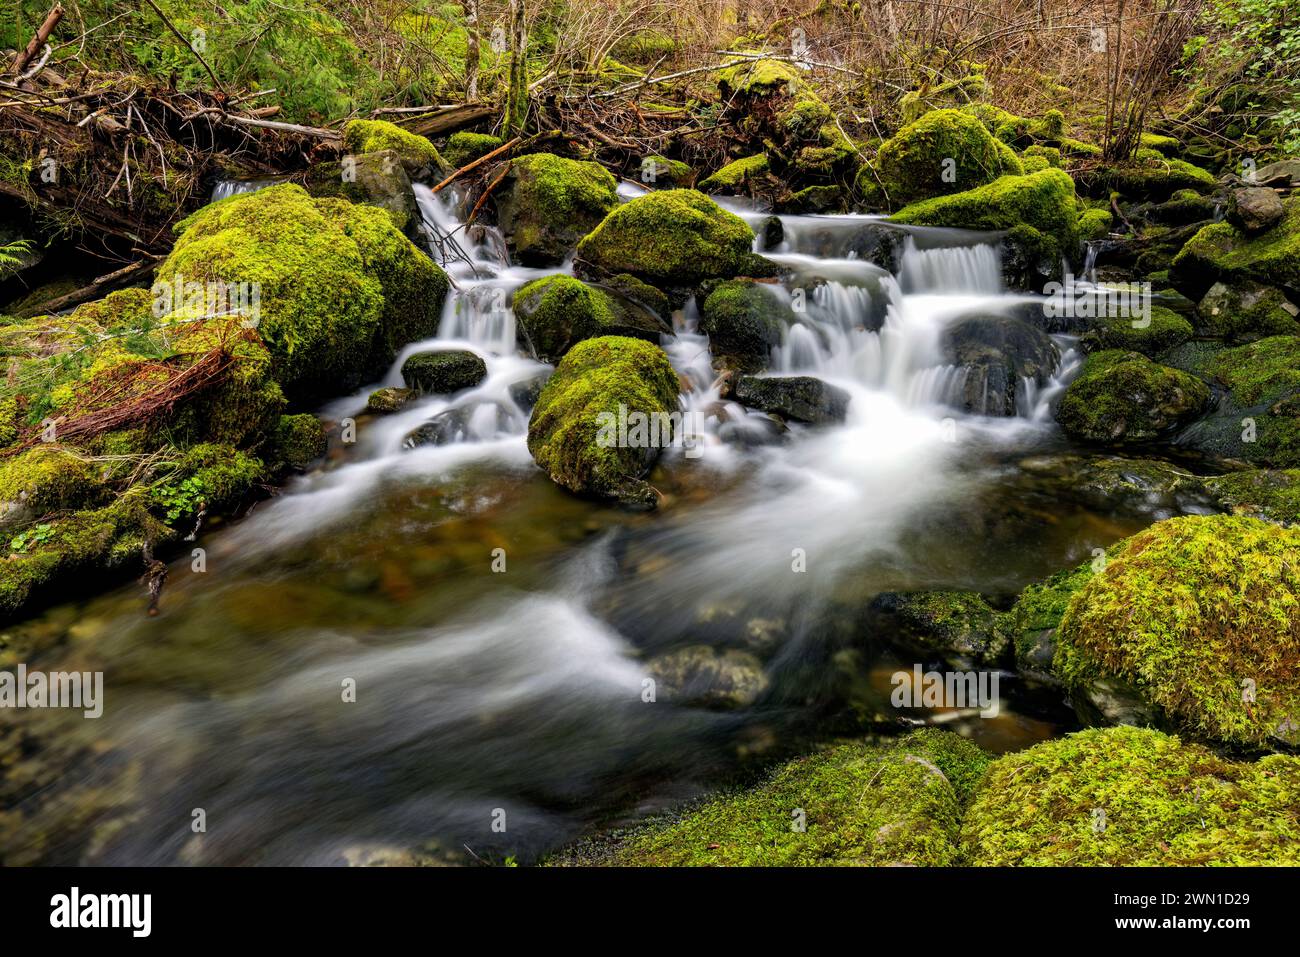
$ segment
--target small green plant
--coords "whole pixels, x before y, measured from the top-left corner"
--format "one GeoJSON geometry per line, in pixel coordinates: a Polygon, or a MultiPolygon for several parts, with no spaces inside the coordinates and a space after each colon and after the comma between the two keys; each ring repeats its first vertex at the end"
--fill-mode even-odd
{"type": "Polygon", "coordinates": [[[14,537],[10,543],[11,551],[18,553],[25,553],[48,542],[53,538],[54,532],[53,526],[46,522],[25,530],[14,537]]]}
{"type": "Polygon", "coordinates": [[[191,475],[176,483],[163,483],[154,487],[151,496],[156,504],[165,510],[167,521],[172,524],[182,517],[198,512],[210,497],[210,493],[200,476],[191,475]]]}

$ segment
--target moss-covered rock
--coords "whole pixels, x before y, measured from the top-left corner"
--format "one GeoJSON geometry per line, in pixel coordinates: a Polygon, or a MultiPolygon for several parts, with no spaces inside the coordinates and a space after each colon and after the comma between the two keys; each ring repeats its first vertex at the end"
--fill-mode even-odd
{"type": "Polygon", "coordinates": [[[1015,227],[1029,227],[1054,240],[1060,252],[1072,254],[1077,243],[1077,212],[1073,182],[1069,175],[1058,169],[1049,169],[1023,176],[1005,176],[979,188],[921,201],[902,209],[892,217],[892,221],[919,225],[944,226],[983,230],[1009,230],[1015,227]]]}
{"type": "Polygon", "coordinates": [[[769,170],[768,156],[764,153],[732,161],[711,174],[699,183],[698,189],[707,193],[721,193],[735,195],[747,193],[753,184],[766,181],[769,170]]]}
{"type": "Polygon", "coordinates": [[[394,356],[397,345],[434,334],[448,283],[445,274],[395,229],[384,211],[335,199],[314,200],[298,186],[286,184],[232,197],[202,210],[178,226],[180,234],[171,254],[158,270],[158,285],[200,283],[247,284],[259,293],[258,333],[271,353],[274,375],[291,398],[306,400],[339,393],[377,375],[394,356]]]}
{"type": "Polygon", "coordinates": [[[1206,479],[1205,486],[1223,508],[1233,513],[1288,525],[1300,525],[1300,469],[1274,470],[1249,469],[1206,479]]]}
{"type": "Polygon", "coordinates": [[[1093,563],[1087,562],[1075,568],[1060,572],[1043,581],[1027,586],[1021,593],[1008,615],[1005,626],[1010,633],[1016,664],[1022,670],[1042,676],[1050,675],[1055,654],[1057,630],[1072,597],[1094,574],[1093,563]]]}
{"type": "Polygon", "coordinates": [[[306,173],[305,189],[315,198],[338,198],[379,207],[388,213],[395,227],[409,237],[415,237],[420,223],[420,213],[410,179],[396,152],[389,150],[349,157],[341,161],[317,164],[306,173]]]}
{"type": "Polygon", "coordinates": [[[637,181],[652,188],[690,188],[694,185],[695,174],[689,165],[683,162],[656,155],[652,155],[642,159],[633,172],[637,181]]]}
{"type": "Polygon", "coordinates": [[[458,169],[482,157],[504,145],[504,140],[495,135],[466,131],[458,131],[449,137],[442,151],[442,157],[446,164],[453,169],[458,169]]]}
{"type": "Polygon", "coordinates": [[[963,803],[990,760],[978,747],[949,732],[926,728],[890,744],[853,743],[836,746],[781,766],[758,786],[713,798],[681,813],[676,819],[639,828],[592,858],[579,852],[565,862],[636,866],[941,866],[959,863],[958,839],[963,803]]]}
{"type": "Polygon", "coordinates": [[[1217,281],[1231,284],[1247,280],[1278,288],[1293,296],[1300,297],[1300,199],[1287,202],[1285,217],[1281,223],[1265,232],[1250,238],[1227,222],[1215,223],[1204,227],[1184,246],[1171,264],[1170,275],[1175,287],[1194,300],[1200,300],[1217,281]]]}
{"type": "Polygon", "coordinates": [[[747,372],[759,371],[766,367],[772,348],[780,344],[784,330],[795,322],[795,316],[789,305],[777,290],[751,280],[733,280],[720,283],[704,298],[701,308],[700,330],[709,335],[711,351],[729,365],[747,372]]]}
{"type": "Polygon", "coordinates": [[[1300,467],[1300,336],[1275,336],[1234,348],[1209,352],[1193,363],[1195,370],[1226,390],[1211,413],[1188,428],[1178,436],[1179,444],[1204,453],[1265,466],[1284,468],[1300,467]]]}
{"type": "Polygon", "coordinates": [[[1149,357],[1154,357],[1191,339],[1195,333],[1190,322],[1170,309],[1157,305],[1150,305],[1148,316],[1138,317],[1120,316],[1099,318],[1093,327],[1081,337],[1081,347],[1088,353],[1114,349],[1140,353],[1149,357]]]}
{"type": "Polygon", "coordinates": [[[954,591],[925,591],[921,592],[887,592],[874,599],[868,612],[873,634],[885,635],[903,646],[928,654],[938,654],[957,662],[997,662],[1008,649],[1011,635],[1006,614],[994,610],[982,596],[974,592],[954,591]]]}
{"type": "Polygon", "coordinates": [[[1067,433],[1081,440],[1100,443],[1126,443],[1150,441],[1195,418],[1208,406],[1211,395],[1209,388],[1199,379],[1182,371],[1157,364],[1138,353],[1119,350],[1108,350],[1089,355],[1079,376],[1068,386],[1057,408],[1056,419],[1067,433]]]}
{"type": "Polygon", "coordinates": [[[402,387],[386,387],[373,391],[367,399],[367,412],[374,414],[390,414],[400,411],[418,398],[419,394],[416,390],[402,387]]]}
{"type": "Polygon", "coordinates": [[[1078,222],[1078,231],[1080,239],[1084,241],[1093,241],[1103,239],[1108,235],[1113,225],[1114,217],[1109,210],[1097,208],[1085,209],[1080,215],[1078,222]]]}
{"type": "Polygon", "coordinates": [[[386,121],[356,119],[346,124],[343,131],[343,148],[350,153],[358,155],[393,150],[399,158],[408,175],[414,176],[429,168],[439,171],[447,168],[434,145],[424,137],[414,134],[386,121]]]}
{"type": "Polygon", "coordinates": [[[1300,335],[1297,309],[1278,289],[1248,280],[1241,280],[1230,285],[1220,282],[1213,284],[1197,305],[1195,315],[1197,321],[1196,330],[1200,334],[1239,343],[1246,342],[1277,335],[1300,335]]]}
{"type": "Polygon", "coordinates": [[[315,416],[308,413],[281,416],[275,432],[272,448],[273,459],[277,464],[296,470],[305,469],[324,455],[329,445],[323,423],[315,416]]]}
{"type": "Polygon", "coordinates": [[[531,281],[515,291],[512,304],[521,340],[540,361],[556,363],[573,345],[582,340],[608,335],[627,336],[658,344],[661,334],[670,330],[648,309],[641,309],[602,289],[565,275],[554,275],[531,281]]]}
{"type": "Polygon", "coordinates": [[[742,218],[724,210],[703,194],[692,190],[665,190],[641,196],[612,211],[578,246],[576,268],[601,275],[630,274],[659,287],[690,286],[708,278],[729,278],[740,273],[753,246],[754,234],[742,218]]]}
{"type": "Polygon", "coordinates": [[[992,182],[1004,175],[1020,175],[1024,170],[1015,155],[996,140],[979,120],[956,109],[942,109],[929,112],[901,129],[881,146],[873,164],[890,202],[895,208],[929,198],[970,190],[992,182]]]}
{"type": "Polygon", "coordinates": [[[1058,350],[1046,332],[1020,318],[996,315],[966,317],[945,328],[940,341],[940,349],[946,362],[964,370],[961,396],[954,398],[964,410],[983,415],[1011,416],[1016,414],[1019,393],[1026,379],[1045,386],[1059,360],[1058,350]]]}
{"type": "Polygon", "coordinates": [[[1131,199],[1156,200],[1166,199],[1178,190],[1190,189],[1200,193],[1210,193],[1217,187],[1213,174],[1184,160],[1167,158],[1153,150],[1139,152],[1132,162],[1120,164],[1103,164],[1078,171],[1076,177],[1082,190],[1089,195],[1105,196],[1114,192],[1131,199]]]}
{"type": "Polygon", "coordinates": [[[466,350],[445,350],[415,353],[406,359],[401,368],[401,375],[407,387],[421,393],[444,394],[471,388],[479,384],[487,375],[486,363],[477,354],[466,350]]]}
{"type": "Polygon", "coordinates": [[[625,337],[607,336],[581,341],[568,351],[538,398],[529,422],[528,447],[534,459],[558,485],[575,492],[613,499],[629,506],[652,508],[657,505],[657,492],[642,480],[673,436],[669,416],[678,410],[678,379],[662,350],[649,343],[625,337]]]}
{"type": "Polygon", "coordinates": [[[1295,716],[1300,714],[1300,586],[1288,568],[1300,545],[1300,532],[1246,517],[1219,515],[1175,518],[1160,522],[1109,549],[1104,569],[1092,578],[1072,598],[1059,628],[1054,672],[1071,687],[1083,687],[1098,679],[1114,677],[1140,687],[1144,696],[1178,726],[1199,737],[1244,744],[1263,744],[1274,738],[1300,738],[1295,716]]]}
{"type": "Polygon", "coordinates": [[[103,495],[95,470],[85,458],[63,448],[39,446],[10,458],[0,459],[0,503],[25,506],[39,515],[48,511],[84,507],[103,495]]]}
{"type": "Polygon", "coordinates": [[[596,227],[617,204],[617,182],[612,174],[597,163],[563,158],[549,153],[535,153],[512,158],[503,186],[496,193],[498,220],[513,256],[521,263],[532,266],[548,266],[562,263],[582,237],[596,227]]]}
{"type": "Polygon", "coordinates": [[[971,864],[986,866],[1148,866],[1283,865],[1300,863],[1300,757],[1273,755],[1252,763],[1223,760],[1204,748],[1153,730],[1121,727],[1081,731],[998,759],[988,768],[962,824],[962,847],[971,864]]]}

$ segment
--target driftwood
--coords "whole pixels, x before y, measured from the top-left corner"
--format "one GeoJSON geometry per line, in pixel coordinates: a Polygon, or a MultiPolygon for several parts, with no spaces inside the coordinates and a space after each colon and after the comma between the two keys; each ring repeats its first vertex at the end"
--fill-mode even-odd
{"type": "Polygon", "coordinates": [[[442,136],[495,118],[499,112],[495,107],[472,103],[442,108],[403,124],[405,128],[414,133],[427,137],[442,136]]]}

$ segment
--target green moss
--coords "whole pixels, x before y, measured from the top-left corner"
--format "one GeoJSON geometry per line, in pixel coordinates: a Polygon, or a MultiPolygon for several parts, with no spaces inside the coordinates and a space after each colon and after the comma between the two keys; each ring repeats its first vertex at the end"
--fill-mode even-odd
{"type": "Polygon", "coordinates": [[[0,502],[9,503],[21,502],[39,514],[53,510],[79,508],[90,504],[97,498],[100,491],[94,470],[85,459],[66,450],[55,447],[37,447],[12,457],[0,459],[0,502]]]}
{"type": "Polygon", "coordinates": [[[316,416],[307,413],[281,416],[277,425],[273,442],[273,453],[276,461],[294,469],[304,469],[324,455],[328,446],[324,425],[316,416]]]}
{"type": "Polygon", "coordinates": [[[1092,563],[1088,562],[1075,568],[1060,572],[1041,582],[1027,586],[1020,595],[1010,613],[1010,622],[1016,661],[1023,668],[1046,669],[1050,667],[1056,632],[1072,597],[1094,574],[1092,563]]]}
{"type": "Polygon", "coordinates": [[[1225,386],[1241,404],[1249,406],[1275,402],[1300,391],[1300,336],[1277,336],[1220,352],[1208,361],[1204,369],[1225,386]]]}
{"type": "Polygon", "coordinates": [[[566,275],[554,275],[529,282],[514,293],[513,306],[521,339],[536,357],[547,362],[556,363],[576,342],[605,335],[633,336],[656,344],[666,328],[653,313],[658,306],[666,307],[661,294],[629,276],[611,280],[609,286],[619,294],[649,300],[643,310],[601,288],[589,285],[566,275]]]}
{"type": "Polygon", "coordinates": [[[1300,758],[1272,755],[1254,763],[1226,761],[1200,747],[1152,730],[1118,727],[1083,731],[1000,758],[992,764],[977,791],[962,828],[963,846],[972,864],[988,866],[1149,866],[1280,865],[1300,863],[1300,758]]]}
{"type": "Polygon", "coordinates": [[[1063,156],[1091,158],[1101,156],[1103,151],[1099,146],[1072,138],[1064,137],[1059,141],[1059,147],[1063,156]]]}
{"type": "Polygon", "coordinates": [[[753,183],[762,179],[770,171],[767,154],[763,153],[730,162],[700,182],[699,189],[705,192],[739,193],[744,191],[753,183]]]}
{"type": "Polygon", "coordinates": [[[50,597],[55,589],[74,577],[84,580],[99,575],[138,569],[145,544],[155,547],[174,539],[175,533],[149,513],[148,489],[136,487],[106,507],[78,512],[52,520],[37,542],[18,553],[12,552],[0,562],[0,616],[12,617],[32,601],[50,597]]]}
{"type": "Polygon", "coordinates": [[[1117,192],[1127,197],[1150,199],[1165,199],[1178,190],[1191,189],[1201,193],[1211,193],[1218,184],[1211,173],[1186,161],[1167,158],[1155,151],[1140,151],[1132,162],[1124,164],[1105,164],[1077,173],[1081,186],[1095,194],[1117,192]]]}
{"type": "Polygon", "coordinates": [[[530,417],[527,446],[535,461],[559,484],[568,490],[653,508],[658,496],[641,479],[672,436],[660,428],[658,443],[634,440],[630,430],[626,442],[619,442],[616,430],[620,412],[632,427],[631,414],[662,417],[678,410],[678,379],[662,350],[651,343],[624,337],[608,336],[582,341],[569,350],[541,393],[530,417]]]}
{"type": "Polygon", "coordinates": [[[735,94],[754,96],[764,96],[776,92],[792,92],[801,84],[801,77],[796,67],[782,61],[762,59],[743,61],[720,71],[718,75],[719,90],[725,96],[735,94]]]}
{"type": "Polygon", "coordinates": [[[678,48],[677,40],[665,33],[654,29],[642,29],[622,38],[614,47],[612,52],[621,59],[632,63],[645,64],[652,64],[663,58],[671,56],[678,48]]]}
{"type": "Polygon", "coordinates": [[[978,120],[956,109],[931,111],[900,130],[880,147],[873,165],[892,204],[900,206],[929,198],[958,192],[987,184],[1006,174],[1021,175],[1023,168],[1012,152],[994,139],[978,120]]]}
{"type": "Polygon", "coordinates": [[[1182,148],[1179,140],[1173,137],[1149,132],[1145,132],[1141,134],[1139,142],[1141,147],[1155,151],[1168,156],[1176,153],[1182,148]]]}
{"type": "Polygon", "coordinates": [[[1210,390],[1201,380],[1182,371],[1159,365],[1137,353],[1117,349],[1093,353],[1089,356],[1077,378],[1067,388],[1058,405],[1056,418],[1068,434],[1085,441],[1122,443],[1149,441],[1200,413],[1210,402],[1210,390]]]}
{"type": "Polygon", "coordinates": [[[887,615],[891,628],[903,642],[928,652],[992,662],[998,660],[1008,647],[1010,635],[1009,620],[1005,614],[995,611],[981,595],[975,592],[934,590],[917,592],[887,593],[877,598],[872,608],[887,615]]]}
{"type": "Polygon", "coordinates": [[[683,162],[656,155],[643,158],[636,175],[639,182],[661,188],[688,188],[693,184],[694,172],[689,165],[683,162]]]}
{"type": "Polygon", "coordinates": [[[689,285],[708,278],[736,276],[753,245],[753,233],[743,219],[723,209],[701,193],[691,190],[666,190],[639,197],[615,209],[578,245],[578,257],[602,274],[630,273],[652,284],[689,285]]]}
{"type": "Polygon", "coordinates": [[[1198,301],[1215,282],[1249,280],[1284,289],[1300,289],[1300,200],[1289,200],[1286,205],[1286,213],[1282,222],[1257,236],[1248,237],[1226,222],[1215,223],[1204,227],[1192,237],[1174,259],[1171,266],[1171,278],[1178,290],[1198,301]]]}
{"type": "Polygon", "coordinates": [[[1077,215],[1073,180],[1061,170],[1048,169],[1024,176],[1005,176],[978,188],[948,196],[940,196],[910,205],[892,216],[893,221],[921,225],[946,226],[982,230],[1008,230],[1024,224],[1056,239],[1063,251],[1073,249],[1077,241],[1077,215]]]}
{"type": "Polygon", "coordinates": [[[756,371],[766,366],[771,348],[780,344],[784,329],[796,321],[793,312],[777,294],[762,284],[747,280],[734,280],[718,284],[704,300],[701,309],[700,329],[710,336],[710,347],[715,355],[723,355],[739,360],[745,371],[756,371]]]}
{"type": "Polygon", "coordinates": [[[1114,349],[1137,352],[1149,357],[1154,357],[1191,339],[1194,331],[1187,319],[1163,306],[1151,305],[1149,316],[1141,318],[1123,316],[1103,318],[1081,338],[1081,344],[1086,352],[1114,349]]]}
{"type": "Polygon", "coordinates": [[[159,283],[220,281],[258,290],[261,305],[257,331],[271,353],[274,376],[292,399],[308,399],[337,394],[377,375],[392,358],[398,344],[432,334],[447,285],[445,275],[396,230],[382,210],[333,199],[312,200],[300,187],[284,184],[241,195],[207,207],[183,223],[175,247],[158,272],[159,283]]]}
{"type": "Polygon", "coordinates": [[[1143,695],[1180,726],[1200,737],[1256,745],[1280,735],[1282,723],[1300,714],[1300,589],[1288,565],[1300,551],[1300,532],[1249,518],[1218,515],[1175,518],[1160,522],[1109,550],[1106,566],[1074,596],[1061,623],[1054,667],[1069,686],[1080,687],[1101,677],[1115,676],[1143,688],[1143,695]],[[1253,682],[1255,701],[1242,692],[1245,681],[1253,682]]]}
{"type": "Polygon", "coordinates": [[[447,165],[454,169],[461,168],[504,145],[504,141],[499,136],[467,131],[459,131],[450,135],[442,152],[442,156],[447,165]]]}
{"type": "Polygon", "coordinates": [[[1300,469],[1278,470],[1265,470],[1251,469],[1206,479],[1205,486],[1222,506],[1236,514],[1254,517],[1287,525],[1300,525],[1300,469]]]}
{"type": "Polygon", "coordinates": [[[237,505],[250,494],[254,487],[266,478],[265,468],[260,460],[253,456],[224,445],[204,442],[185,451],[167,474],[149,487],[151,505],[170,526],[203,513],[209,515],[219,514],[237,505]]]}
{"type": "Polygon", "coordinates": [[[673,823],[645,828],[601,863],[638,866],[869,866],[902,865],[941,866],[959,862],[957,842],[963,801],[989,761],[977,747],[949,732],[925,729],[892,743],[877,745],[858,743],[839,745],[781,766],[757,787],[715,798],[687,811],[673,823]],[[794,828],[798,811],[803,811],[804,830],[794,828]]]}
{"type": "Polygon", "coordinates": [[[1293,306],[1279,290],[1247,280],[1239,280],[1230,285],[1217,283],[1208,290],[1196,307],[1197,333],[1236,342],[1246,342],[1272,336],[1300,334],[1300,323],[1292,312],[1293,306]]]}
{"type": "Polygon", "coordinates": [[[1024,160],[1033,157],[1043,158],[1050,167],[1060,168],[1062,164],[1061,157],[1061,150],[1057,147],[1049,147],[1038,144],[1034,144],[1026,148],[1021,155],[1024,160]]]}
{"type": "Polygon", "coordinates": [[[431,165],[437,169],[445,169],[446,165],[431,142],[424,137],[414,134],[386,121],[357,119],[347,123],[343,130],[343,148],[352,154],[364,154],[384,150],[394,150],[409,173],[413,174],[423,168],[431,165]]]}
{"type": "Polygon", "coordinates": [[[424,393],[445,394],[477,386],[486,376],[487,370],[483,359],[473,352],[466,350],[418,352],[408,357],[401,367],[401,374],[408,388],[424,393]]]}
{"type": "Polygon", "coordinates": [[[498,200],[499,221],[513,252],[520,261],[528,265],[554,265],[562,262],[579,238],[597,225],[617,204],[617,180],[598,163],[565,159],[545,152],[517,157],[510,162],[510,187],[498,200]]]}
{"type": "Polygon", "coordinates": [[[1113,224],[1113,215],[1108,209],[1085,209],[1080,215],[1078,222],[1078,230],[1080,239],[1086,241],[1099,240],[1105,238],[1109,233],[1113,224]]]}

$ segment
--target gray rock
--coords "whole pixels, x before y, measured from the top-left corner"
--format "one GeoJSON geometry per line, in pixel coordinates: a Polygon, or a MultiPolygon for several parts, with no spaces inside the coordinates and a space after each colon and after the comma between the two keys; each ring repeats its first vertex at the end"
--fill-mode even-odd
{"type": "Polygon", "coordinates": [[[647,670],[657,683],[659,692],[668,700],[679,703],[718,709],[735,709],[751,706],[768,687],[768,680],[757,657],[745,651],[730,649],[719,651],[709,646],[699,645],[679,649],[656,656],[647,663],[647,670]]]}
{"type": "Polygon", "coordinates": [[[1282,201],[1276,192],[1270,188],[1257,186],[1234,189],[1229,196],[1229,202],[1226,216],[1229,222],[1247,234],[1255,234],[1268,230],[1282,219],[1284,212],[1282,201]]]}
{"type": "Polygon", "coordinates": [[[1017,393],[1023,380],[1030,379],[1041,385],[1046,383],[1059,361],[1059,351],[1047,333],[1021,319],[1003,316],[976,316],[961,320],[945,330],[941,347],[947,361],[965,371],[959,394],[952,399],[966,411],[993,416],[1012,416],[1016,414],[1017,393]]]}
{"type": "Polygon", "coordinates": [[[851,396],[843,390],[810,376],[768,377],[743,376],[738,380],[735,390],[735,398],[742,404],[792,420],[812,424],[823,424],[843,422],[851,396]]]}
{"type": "Polygon", "coordinates": [[[417,398],[418,393],[412,389],[396,387],[378,389],[369,396],[367,404],[367,411],[373,414],[387,414],[397,412],[404,408],[417,398]]]}

